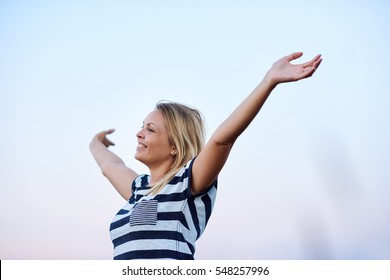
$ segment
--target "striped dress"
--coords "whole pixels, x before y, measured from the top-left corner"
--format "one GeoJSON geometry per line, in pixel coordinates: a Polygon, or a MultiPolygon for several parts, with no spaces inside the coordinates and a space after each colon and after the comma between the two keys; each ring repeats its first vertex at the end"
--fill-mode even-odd
{"type": "Polygon", "coordinates": [[[110,226],[110,234],[114,248],[114,258],[119,260],[128,259],[194,259],[195,247],[195,242],[202,234],[210,217],[216,197],[217,180],[205,191],[193,197],[190,191],[191,173],[193,160],[186,164],[175,176],[157,195],[149,194],[150,190],[149,183],[150,175],[140,175],[133,181],[132,188],[133,194],[127,203],[116,215],[110,226]]]}

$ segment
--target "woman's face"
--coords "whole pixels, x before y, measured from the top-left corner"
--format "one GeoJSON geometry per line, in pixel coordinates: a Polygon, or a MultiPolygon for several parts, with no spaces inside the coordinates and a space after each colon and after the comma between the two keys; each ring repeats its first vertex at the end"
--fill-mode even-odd
{"type": "Polygon", "coordinates": [[[138,144],[136,149],[135,158],[146,165],[150,168],[163,165],[164,164],[172,164],[173,160],[174,146],[170,142],[166,128],[165,128],[163,116],[159,110],[154,110],[144,119],[143,125],[141,129],[136,135],[138,140],[138,144]]]}

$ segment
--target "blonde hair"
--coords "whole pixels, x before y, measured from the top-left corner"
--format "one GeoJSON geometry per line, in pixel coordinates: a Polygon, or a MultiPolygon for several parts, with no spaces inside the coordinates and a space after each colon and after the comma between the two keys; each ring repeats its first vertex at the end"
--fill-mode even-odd
{"type": "Polygon", "coordinates": [[[185,164],[200,153],[204,145],[205,131],[203,118],[200,112],[196,109],[179,103],[167,101],[159,101],[156,106],[156,109],[160,111],[163,117],[165,127],[167,131],[170,142],[172,143],[176,150],[175,159],[170,169],[165,176],[158,181],[151,185],[151,193],[155,194],[159,192],[177,173],[185,164]]]}

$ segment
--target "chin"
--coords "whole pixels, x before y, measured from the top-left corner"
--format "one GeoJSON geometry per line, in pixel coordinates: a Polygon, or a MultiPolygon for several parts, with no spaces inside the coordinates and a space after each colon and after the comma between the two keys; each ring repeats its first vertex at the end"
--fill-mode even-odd
{"type": "Polygon", "coordinates": [[[144,164],[145,164],[145,162],[142,156],[140,156],[137,152],[134,156],[135,159],[144,164]]]}

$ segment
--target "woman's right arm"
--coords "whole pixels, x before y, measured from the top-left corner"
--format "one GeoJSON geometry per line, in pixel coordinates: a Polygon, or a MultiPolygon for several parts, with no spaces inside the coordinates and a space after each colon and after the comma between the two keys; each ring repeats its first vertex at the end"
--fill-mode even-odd
{"type": "Polygon", "coordinates": [[[107,138],[107,134],[111,134],[116,130],[111,129],[109,130],[103,131],[95,135],[90,144],[90,149],[94,157],[104,176],[108,178],[108,179],[122,197],[127,200],[132,196],[131,185],[134,179],[139,175],[131,169],[126,166],[122,159],[108,149],[108,147],[115,144],[107,138]]]}

